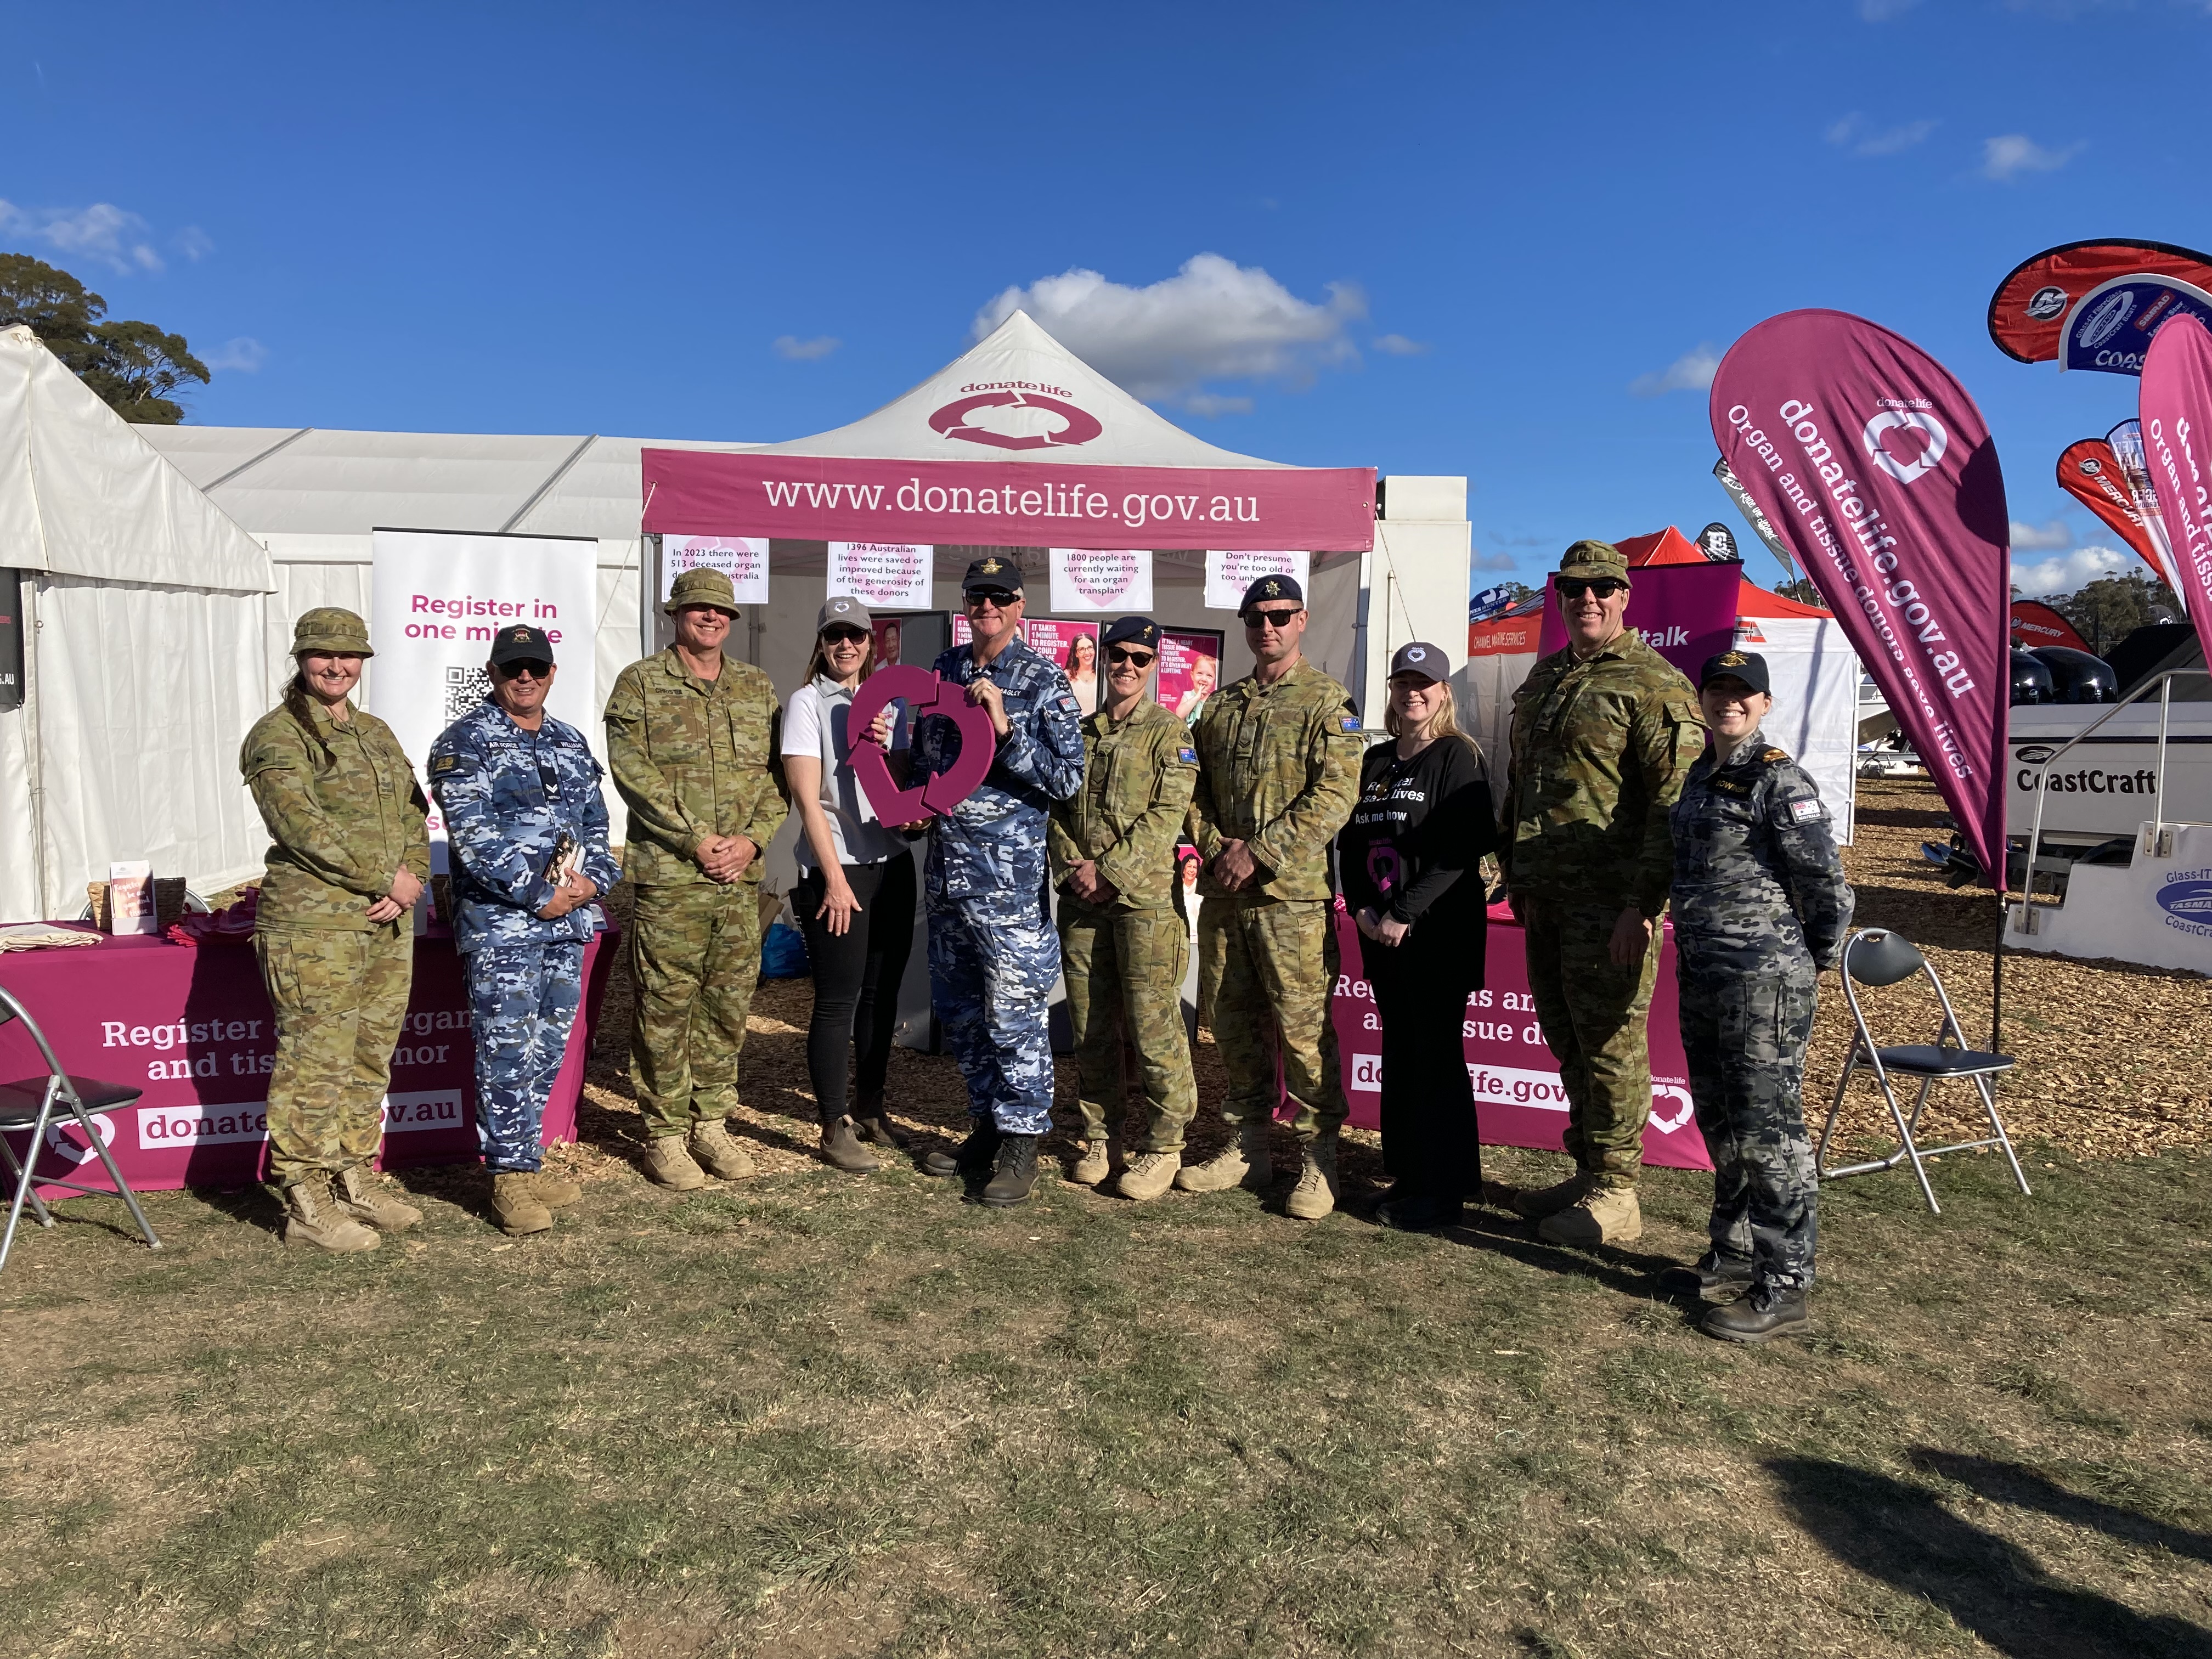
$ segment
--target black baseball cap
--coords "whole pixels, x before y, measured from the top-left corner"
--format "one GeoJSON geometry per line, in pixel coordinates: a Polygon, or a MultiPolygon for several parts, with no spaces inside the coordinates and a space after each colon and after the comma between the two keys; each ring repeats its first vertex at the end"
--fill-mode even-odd
{"type": "Polygon", "coordinates": [[[1152,618],[1139,616],[1128,616],[1118,619],[1108,628],[1103,637],[1102,647],[1109,647],[1121,643],[1133,643],[1157,649],[1159,637],[1159,627],[1152,618]]]}
{"type": "Polygon", "coordinates": [[[520,660],[534,660],[553,665],[555,658],[549,639],[543,630],[522,623],[502,628],[496,635],[489,659],[493,666],[520,660]]]}
{"type": "Polygon", "coordinates": [[[1282,573],[1259,577],[1249,586],[1243,597],[1237,613],[1241,618],[1263,602],[1288,600],[1304,607],[1304,602],[1301,586],[1294,577],[1282,573]]]}
{"type": "Polygon", "coordinates": [[[1018,564],[1009,556],[994,553],[975,560],[968,568],[961,584],[963,595],[971,595],[980,592],[1000,592],[1017,595],[1023,592],[1023,580],[1018,564]]]}
{"type": "Polygon", "coordinates": [[[1402,673],[1416,673],[1433,681],[1448,679],[1449,676],[1449,661],[1441,647],[1425,641],[1413,641],[1400,647],[1392,658],[1389,672],[1389,678],[1402,673]]]}
{"type": "Polygon", "coordinates": [[[1734,678],[1741,681],[1753,692],[1771,695],[1768,666],[1763,655],[1730,649],[1706,659],[1698,680],[1700,692],[1717,678],[1734,678]]]}

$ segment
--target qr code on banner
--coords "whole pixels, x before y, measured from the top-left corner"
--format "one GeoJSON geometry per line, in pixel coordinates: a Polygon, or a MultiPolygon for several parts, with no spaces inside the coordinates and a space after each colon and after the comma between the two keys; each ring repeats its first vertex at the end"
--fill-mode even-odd
{"type": "Polygon", "coordinates": [[[490,694],[491,687],[489,673],[483,668],[448,666],[445,671],[445,720],[449,723],[475,711],[490,694]]]}

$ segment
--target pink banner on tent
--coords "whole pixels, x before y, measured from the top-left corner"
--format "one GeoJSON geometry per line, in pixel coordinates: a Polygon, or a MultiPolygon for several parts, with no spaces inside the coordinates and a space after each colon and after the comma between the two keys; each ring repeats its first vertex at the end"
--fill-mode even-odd
{"type": "Polygon", "coordinates": [[[1899,336],[1846,313],[1808,309],[1771,318],[1745,333],[1724,356],[1711,391],[1711,428],[1734,474],[1798,556],[1949,805],[1964,842],[1994,881],[2002,879],[2009,635],[2009,526],[1995,445],[1974,402],[1936,361],[1899,336]]]}
{"type": "Polygon", "coordinates": [[[2161,325],[2152,339],[2141,378],[2141,428],[2145,453],[2182,584],[2181,599],[2209,656],[2212,659],[2212,334],[2194,317],[2179,316],[2161,325]]]}
{"type": "Polygon", "coordinates": [[[1374,469],[1127,467],[985,460],[917,461],[647,449],[642,450],[643,528],[647,533],[729,534],[798,539],[1120,549],[1133,545],[1234,550],[1294,548],[1318,552],[1366,551],[1373,545],[1374,469]]]}
{"type": "MultiPolygon", "coordinates": [[[[1522,931],[1505,904],[1490,910],[1486,963],[1486,987],[1469,998],[1463,1025],[1464,1049],[1474,1092],[1480,1138],[1483,1144],[1559,1150],[1566,1125],[1567,1103],[1558,1066],[1543,1040],[1528,990],[1522,931]]],[[[1654,1104],[1644,1136],[1644,1159],[1656,1166],[1709,1170],[1711,1163],[1695,1121],[1679,1030],[1674,951],[1670,923],[1662,928],[1660,961],[1647,1030],[1654,1104]]],[[[1360,941],[1355,924],[1340,910],[1335,918],[1342,968],[1331,1005],[1352,1124],[1378,1129],[1382,1028],[1370,988],[1361,975],[1360,941]]]]}
{"type": "MultiPolygon", "coordinates": [[[[1632,588],[1624,622],[1693,683],[1705,660],[1732,647],[1743,576],[1740,562],[1643,567],[1632,571],[1632,588]]],[[[1541,630],[1537,648],[1540,658],[1565,647],[1568,640],[1551,582],[1547,580],[1541,630]]]]}

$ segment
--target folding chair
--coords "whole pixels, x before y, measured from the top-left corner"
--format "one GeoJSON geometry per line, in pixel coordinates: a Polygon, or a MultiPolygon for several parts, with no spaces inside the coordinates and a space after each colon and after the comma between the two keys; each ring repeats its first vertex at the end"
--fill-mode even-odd
{"type": "Polygon", "coordinates": [[[1816,1172],[1823,1182],[1892,1168],[1910,1160],[1931,1212],[1941,1213],[1923,1161],[1943,1152],[2002,1146],[2023,1194],[2033,1194],[1996,1110],[1990,1079],[2016,1066],[2015,1057],[1968,1049],[1946,991],[1932,963],[1905,937],[1891,930],[1865,929],[1856,932],[1845,945],[1842,961],[1842,980],[1856,1030],[1851,1054],[1839,1081],[1816,1152],[1816,1172]],[[1826,1153],[1851,1079],[1862,1063],[1873,1068],[1900,1139],[1900,1149],[1886,1158],[1837,1169],[1826,1168],[1826,1153]],[[1869,1027],[1856,987],[1890,988],[1923,971],[1934,986],[1942,1009],[1942,1020],[1934,1043],[1877,1047],[1869,1027]],[[1937,1080],[1968,1078],[1978,1091],[1991,1133],[1988,1137],[1923,1149],[1914,1138],[1919,1119],[1937,1080]],[[1909,1114],[1901,1109],[1892,1078],[1920,1079],[1920,1089],[1909,1114]]]}
{"type": "Polygon", "coordinates": [[[104,1166],[150,1249],[161,1249],[161,1244],[92,1118],[92,1112],[130,1104],[142,1097],[141,1088],[67,1074],[33,1018],[14,995],[0,987],[0,1026],[19,1018],[46,1062],[47,1076],[0,1085],[0,1151],[12,1172],[15,1186],[3,1234],[0,1232],[0,1268],[4,1268],[27,1200],[40,1226],[51,1229],[54,1224],[50,1210],[33,1189],[40,1183],[83,1194],[105,1194],[105,1189],[36,1173],[40,1159],[47,1149],[48,1127],[58,1121],[73,1121],[104,1166]],[[29,1130],[28,1158],[19,1160],[7,1136],[29,1130]]]}

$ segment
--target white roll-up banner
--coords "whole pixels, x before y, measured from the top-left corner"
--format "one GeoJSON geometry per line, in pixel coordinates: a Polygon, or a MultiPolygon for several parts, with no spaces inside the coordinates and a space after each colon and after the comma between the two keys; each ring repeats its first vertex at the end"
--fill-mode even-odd
{"type": "MultiPolygon", "coordinates": [[[[489,692],[489,657],[500,629],[523,624],[545,632],[557,671],[546,705],[550,714],[581,730],[597,750],[599,715],[594,663],[597,540],[591,538],[380,530],[373,532],[371,642],[374,648],[368,708],[390,726],[428,794],[426,769],[430,747],[447,726],[479,706],[489,692]]],[[[434,802],[429,821],[433,870],[447,871],[444,829],[434,802]]]]}

